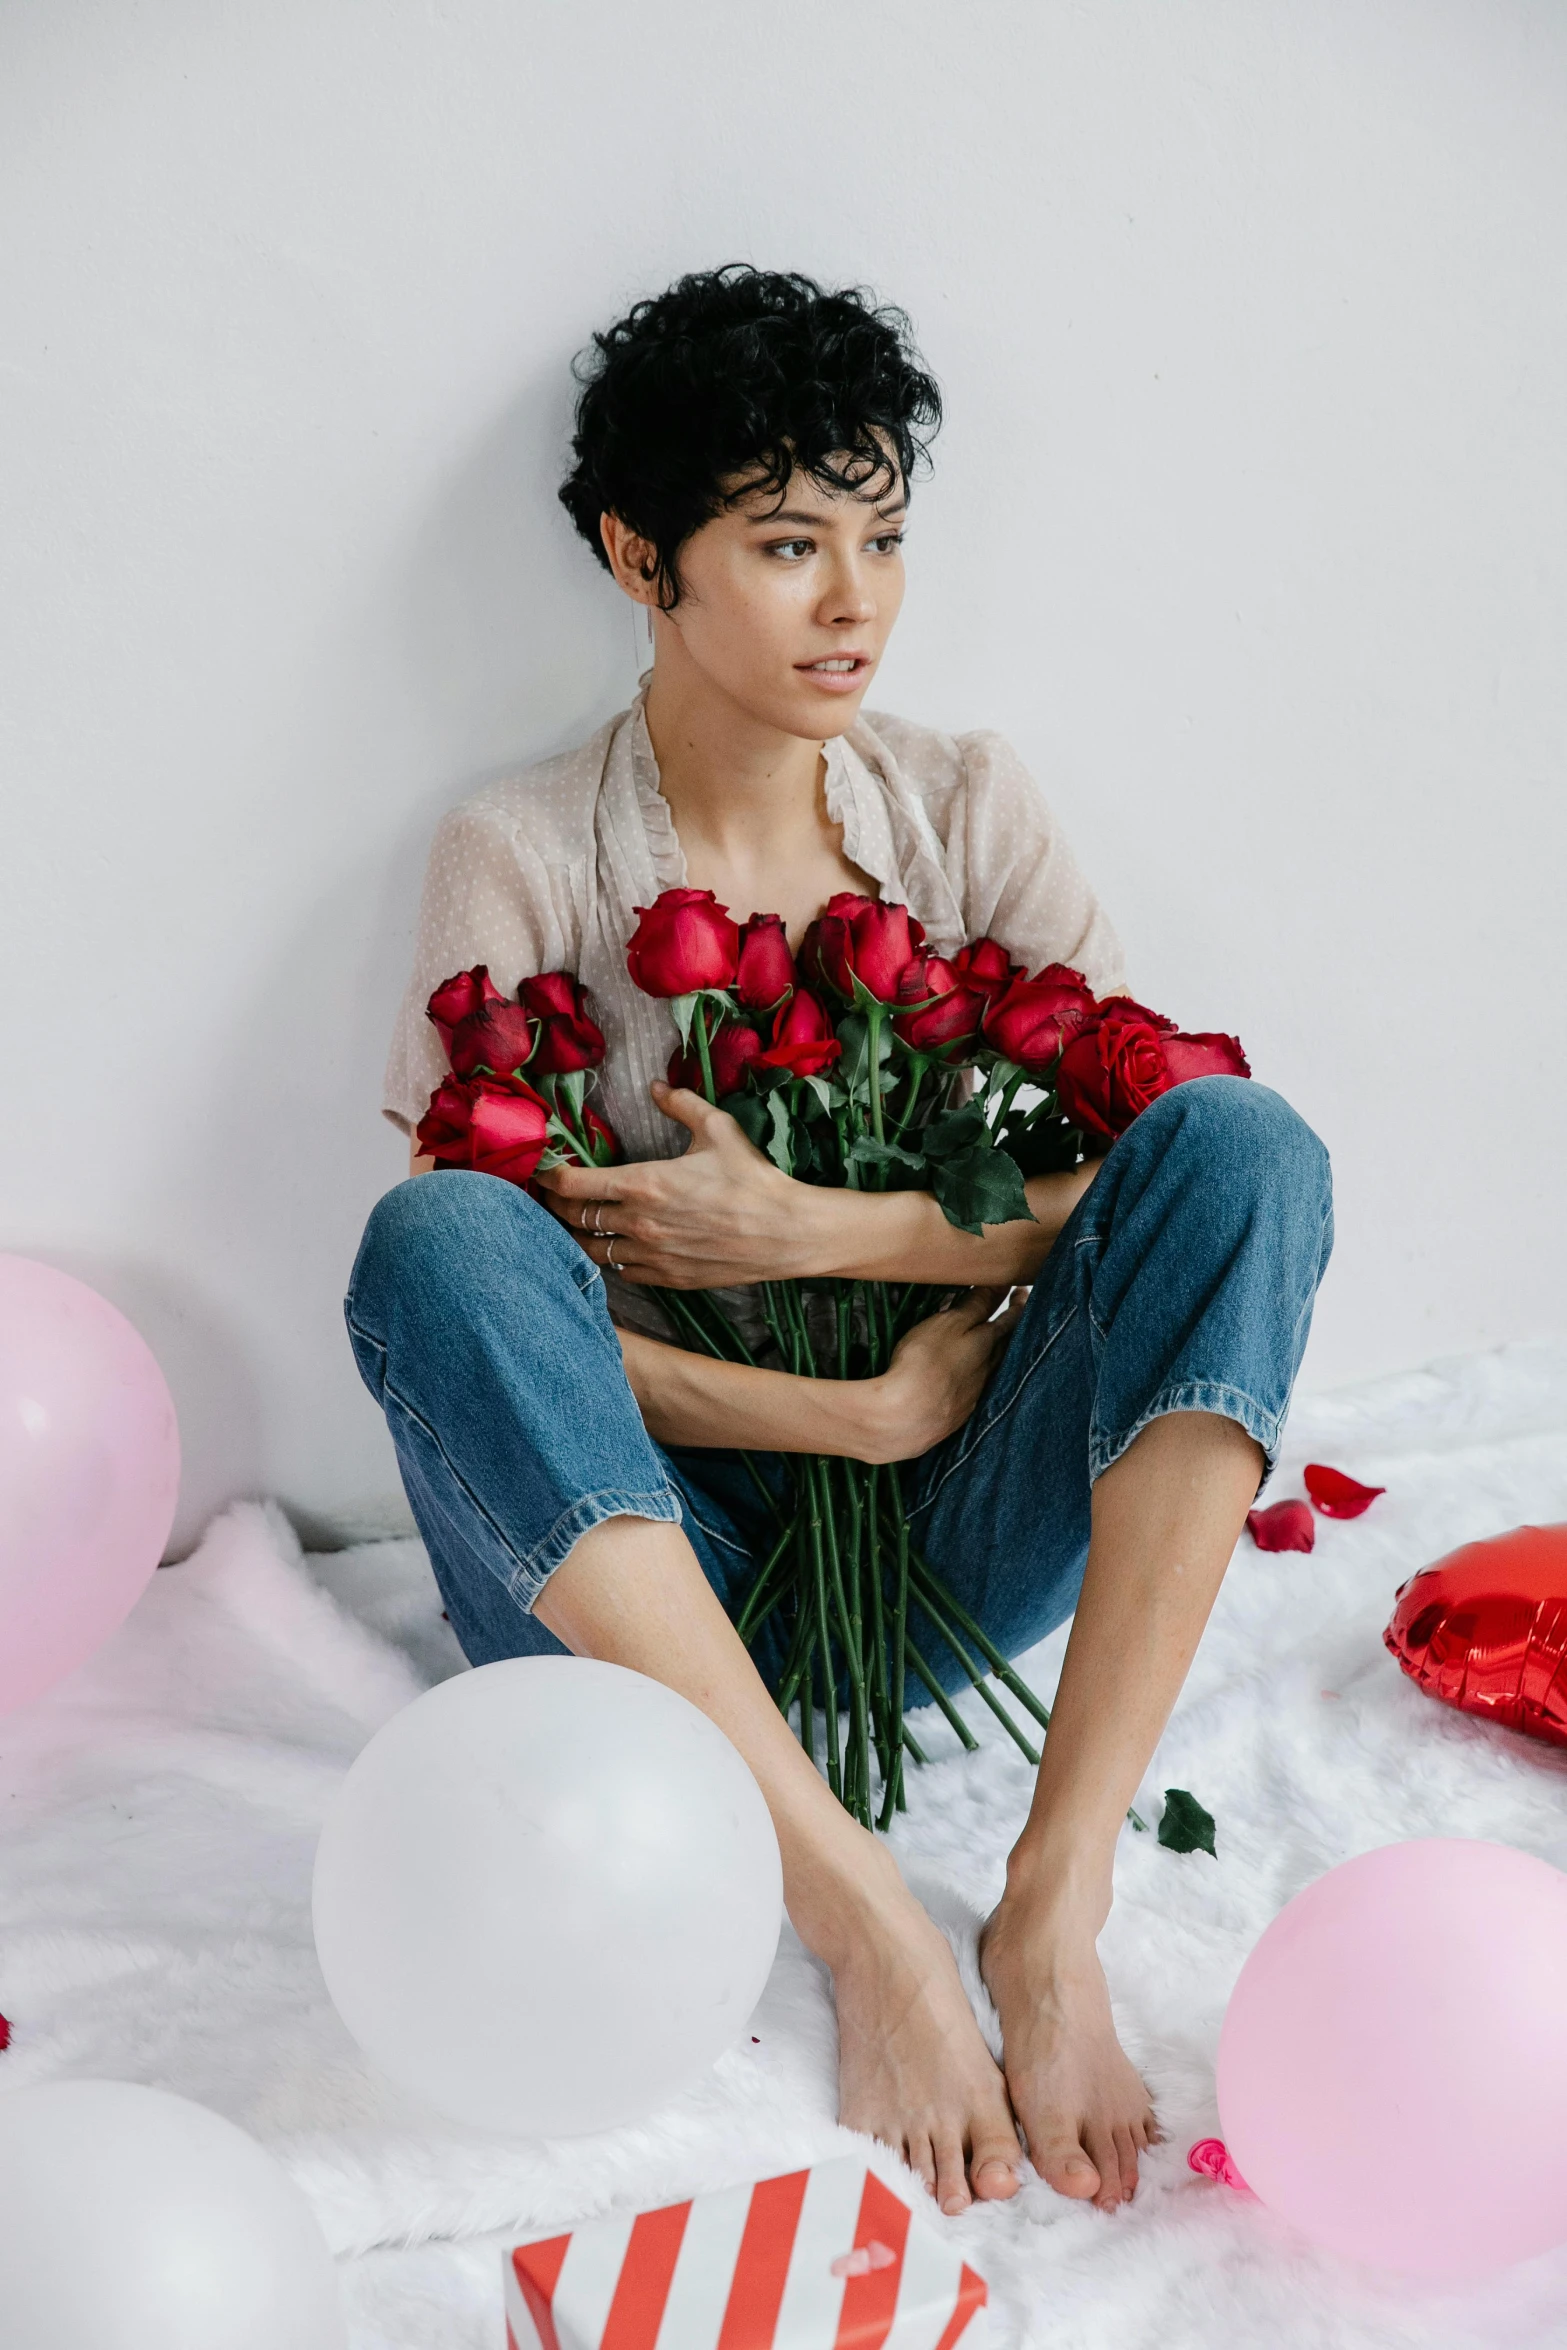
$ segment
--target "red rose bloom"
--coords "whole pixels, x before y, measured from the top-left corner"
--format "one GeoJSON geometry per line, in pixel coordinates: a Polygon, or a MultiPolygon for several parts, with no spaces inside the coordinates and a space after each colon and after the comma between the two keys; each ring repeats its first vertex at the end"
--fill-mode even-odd
{"type": "Polygon", "coordinates": [[[753,914],[741,928],[735,991],[740,1003],[748,1009],[770,1011],[795,983],[795,967],[782,918],[775,914],[753,914]]]}
{"type": "Polygon", "coordinates": [[[461,1078],[473,1077],[482,1067],[496,1076],[509,1076],[528,1063],[536,1042],[535,1024],[525,1008],[502,997],[486,1001],[452,1030],[447,1048],[454,1072],[461,1078]]]}
{"type": "Polygon", "coordinates": [[[478,1077],[462,1082],[449,1078],[438,1088],[415,1133],[423,1152],[444,1166],[474,1169],[525,1186],[535,1173],[549,1138],[549,1110],[542,1098],[525,1082],[478,1077]]]}
{"type": "Polygon", "coordinates": [[[1080,974],[1066,965],[1051,964],[1033,978],[1017,977],[991,1002],[983,1021],[983,1037],[999,1054],[1033,1076],[1045,1075],[1068,1041],[1095,1012],[1095,1000],[1080,974]]]}
{"type": "Polygon", "coordinates": [[[1251,1071],[1238,1038],[1220,1033],[1205,1032],[1189,1034],[1179,1032],[1162,1037],[1162,1045],[1172,1084],[1178,1084],[1203,1076],[1225,1074],[1249,1078],[1251,1071]]]}
{"type": "Polygon", "coordinates": [[[989,1002],[1005,991],[1012,981],[1023,976],[1023,969],[1011,961],[1003,947],[989,937],[981,937],[962,946],[952,960],[952,967],[966,986],[981,991],[989,1002]]]}
{"type": "Polygon", "coordinates": [[[976,1040],[988,1004],[984,992],[964,983],[954,963],[936,956],[920,955],[906,965],[899,979],[899,1001],[914,1004],[933,996],[938,1000],[894,1018],[892,1025],[902,1041],[913,1050],[929,1054],[976,1040]]]}
{"type": "Polygon", "coordinates": [[[896,1003],[900,974],[924,944],[925,930],[904,905],[874,900],[842,891],[830,898],[824,912],[811,924],[802,943],[800,961],[809,978],[852,1002],[854,977],[882,1004],[896,1003]]]}
{"type": "Polygon", "coordinates": [[[788,1070],[795,1077],[821,1075],[841,1056],[841,1046],[822,1005],[811,993],[799,988],[775,1016],[770,1044],[758,1057],[760,1065],[788,1070]]]}
{"type": "Polygon", "coordinates": [[[438,1163],[463,1164],[469,1123],[470,1098],[468,1086],[453,1077],[446,1077],[431,1095],[426,1111],[415,1128],[415,1136],[422,1155],[433,1157],[438,1163]]]}
{"type": "MultiPolygon", "coordinates": [[[[756,1030],[741,1022],[727,1022],[709,1037],[709,1052],[715,1095],[720,1097],[743,1087],[746,1067],[761,1052],[761,1039],[756,1030]]],[[[689,1048],[677,1047],[667,1066],[668,1083],[704,1093],[700,1055],[694,1039],[689,1048]]]]}
{"type": "Polygon", "coordinates": [[[459,972],[441,983],[428,999],[426,1016],[436,1025],[449,1056],[452,1030],[463,1020],[475,1013],[484,1002],[506,1000],[490,980],[487,965],[480,964],[467,971],[459,972]]]}
{"type": "Polygon", "coordinates": [[[1162,1035],[1177,1034],[1177,1022],[1125,995],[1117,994],[1101,1000],[1097,1008],[1103,1011],[1112,1011],[1125,1016],[1135,1016],[1162,1035]]]}
{"type": "Polygon", "coordinates": [[[587,1012],[587,992],[575,978],[562,971],[522,980],[519,990],[520,1003],[539,1023],[538,1045],[531,1069],[534,1076],[565,1074],[600,1065],[606,1049],[603,1033],[587,1012]]]}
{"type": "Polygon", "coordinates": [[[1110,999],[1101,1011],[1068,1038],[1055,1078],[1059,1108],[1070,1123],[1090,1131],[1114,1137],[1126,1129],[1150,1102],[1169,1089],[1172,1081],[1163,1050],[1163,1039],[1139,1011],[1129,1015],[1122,1012],[1116,999],[1110,999]]]}
{"type": "Polygon", "coordinates": [[[723,989],[735,982],[741,932],[710,890],[672,888],[661,893],[651,908],[633,908],[640,918],[627,950],[627,965],[633,981],[642,991],[656,997],[676,997],[702,988],[723,989]]]}

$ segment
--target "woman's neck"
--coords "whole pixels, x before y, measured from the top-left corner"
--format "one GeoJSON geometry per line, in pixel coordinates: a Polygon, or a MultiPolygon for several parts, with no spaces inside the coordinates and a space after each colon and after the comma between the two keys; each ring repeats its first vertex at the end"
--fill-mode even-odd
{"type": "Polygon", "coordinates": [[[646,694],[645,715],[663,793],[688,856],[704,851],[726,862],[752,866],[775,854],[787,857],[805,837],[817,834],[822,818],[823,745],[764,725],[688,665],[657,660],[646,694]]]}
{"type": "Polygon", "coordinates": [[[680,656],[678,641],[673,660],[659,653],[647,691],[645,713],[662,791],[671,811],[689,886],[711,889],[738,921],[755,912],[775,912],[783,918],[791,946],[797,949],[809,923],[836,891],[877,895],[880,884],[844,855],[842,822],[828,813],[823,744],[762,723],[680,656]]]}

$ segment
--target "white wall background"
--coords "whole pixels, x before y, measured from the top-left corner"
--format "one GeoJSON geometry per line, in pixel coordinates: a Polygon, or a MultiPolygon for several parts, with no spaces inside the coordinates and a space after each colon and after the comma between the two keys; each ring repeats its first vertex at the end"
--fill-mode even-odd
{"type": "Polygon", "coordinates": [[[620,306],[683,268],[737,256],[871,283],[910,307],[951,405],[935,478],[916,501],[910,604],[875,699],[936,723],[1007,729],[1046,781],[1129,942],[1137,987],[1196,1026],[1232,1026],[1333,1147],[1341,1233],[1307,1368],[1315,1385],[1567,1325],[1562,1219],[1567,525],[1567,12],[1558,0],[698,0],[10,1],[0,19],[4,754],[0,1243],[79,1272],[138,1320],[176,1389],[188,1460],[176,1549],[234,1492],[275,1492],[317,1539],[404,1522],[391,1449],[346,1349],[339,1303],[365,1212],[406,1161],[376,1102],[427,841],[438,812],[488,772],[579,739],[632,689],[631,623],[555,506],[574,349],[620,306]]]}

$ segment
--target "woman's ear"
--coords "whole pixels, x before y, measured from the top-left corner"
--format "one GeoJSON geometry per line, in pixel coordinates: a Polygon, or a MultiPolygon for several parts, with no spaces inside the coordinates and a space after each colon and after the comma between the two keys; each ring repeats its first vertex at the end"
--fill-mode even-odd
{"type": "Polygon", "coordinates": [[[639,603],[656,606],[658,602],[656,550],[650,542],[629,528],[618,516],[606,511],[600,517],[601,538],[612,573],[622,590],[639,603]]]}

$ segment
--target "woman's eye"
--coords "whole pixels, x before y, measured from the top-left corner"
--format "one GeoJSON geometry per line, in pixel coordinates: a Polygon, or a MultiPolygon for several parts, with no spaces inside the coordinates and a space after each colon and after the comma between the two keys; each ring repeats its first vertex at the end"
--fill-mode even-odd
{"type": "Polygon", "coordinates": [[[888,554],[897,551],[903,544],[905,534],[901,531],[879,535],[872,543],[879,553],[888,554]]]}
{"type": "Polygon", "coordinates": [[[799,538],[780,542],[769,543],[768,554],[789,560],[797,560],[801,554],[811,551],[813,542],[805,538],[799,538]]]}

